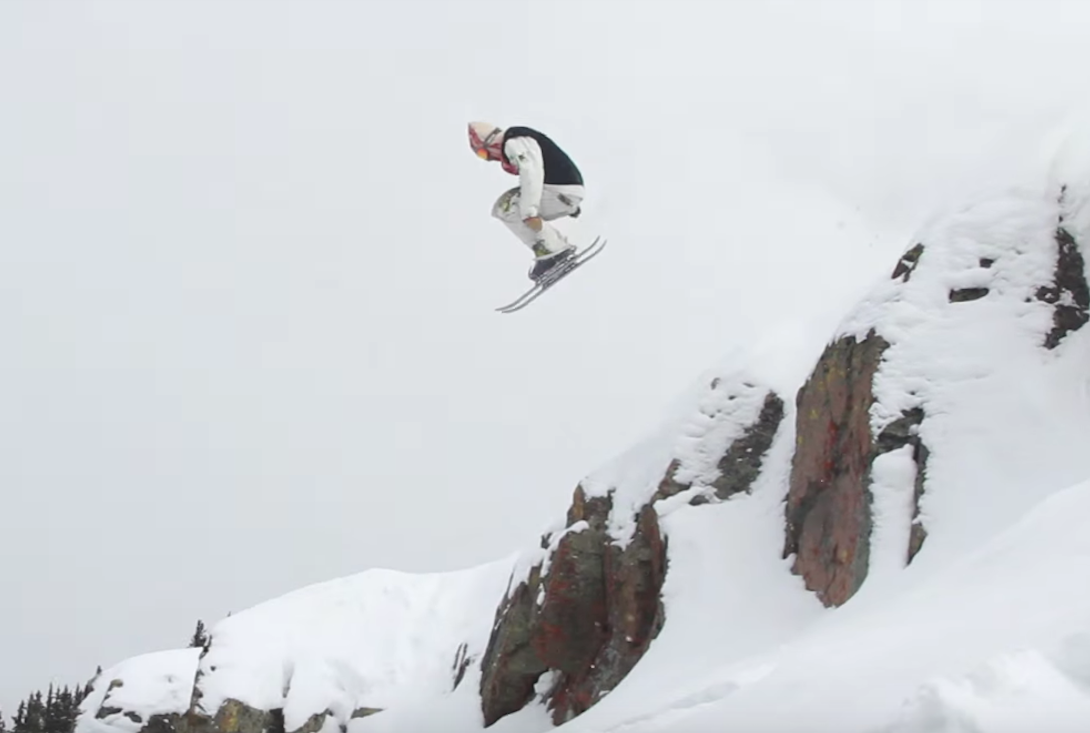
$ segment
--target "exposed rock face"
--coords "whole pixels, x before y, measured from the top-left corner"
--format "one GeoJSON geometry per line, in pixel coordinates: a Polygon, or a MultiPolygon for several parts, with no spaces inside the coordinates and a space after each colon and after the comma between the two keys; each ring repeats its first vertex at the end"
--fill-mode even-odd
{"type": "Polygon", "coordinates": [[[984,297],[989,293],[989,289],[985,287],[967,287],[969,288],[952,289],[949,294],[949,302],[966,302],[980,299],[984,297]]]}
{"type": "Polygon", "coordinates": [[[177,733],[182,716],[175,714],[158,714],[150,717],[146,725],[141,729],[141,733],[177,733]]]}
{"type": "Polygon", "coordinates": [[[482,662],[481,696],[485,725],[490,725],[505,715],[520,709],[531,700],[537,680],[548,668],[537,656],[532,645],[532,638],[535,632],[536,597],[541,588],[541,566],[536,566],[531,570],[528,578],[508,593],[497,610],[493,632],[482,662]]]}
{"type": "MultiPolygon", "coordinates": [[[[332,713],[328,710],[314,713],[304,724],[292,731],[286,731],[283,711],[280,707],[265,711],[254,708],[234,699],[228,699],[220,707],[213,717],[208,717],[194,708],[176,721],[175,727],[165,733],[176,731],[180,733],[316,733],[324,727],[327,719],[332,713]]],[[[381,712],[381,709],[363,707],[352,712],[351,719],[366,717],[381,712]]],[[[149,731],[146,733],[161,733],[158,731],[149,731]]]]}
{"type": "Polygon", "coordinates": [[[497,623],[484,658],[481,690],[486,726],[521,708],[533,698],[536,685],[546,672],[552,672],[551,684],[544,692],[557,725],[583,713],[624,678],[638,661],[662,626],[663,614],[660,594],[666,571],[666,546],[660,531],[657,513],[649,503],[639,513],[635,535],[623,549],[614,543],[605,526],[612,508],[609,497],[586,497],[582,487],[577,487],[568,517],[568,530],[549,557],[547,571],[540,565],[506,597],[497,614],[497,623]]]}
{"type": "MultiPolygon", "coordinates": [[[[586,711],[624,679],[646,651],[665,623],[661,594],[667,567],[667,542],[663,536],[654,503],[692,488],[675,477],[682,462],[672,460],[656,490],[635,515],[635,530],[630,538],[611,537],[608,522],[615,509],[612,495],[588,496],[582,486],[576,488],[567,517],[565,532],[554,545],[550,537],[543,538],[542,549],[553,550],[510,589],[497,610],[493,632],[482,660],[481,697],[486,727],[523,707],[541,693],[558,725],[586,711]]],[[[750,489],[785,413],[782,399],[769,391],[756,421],[726,447],[717,463],[718,475],[707,488],[719,500],[750,489]]]]}
{"type": "Polygon", "coordinates": [[[227,699],[212,717],[203,714],[195,706],[183,717],[181,733],[284,733],[284,724],[281,710],[264,711],[253,708],[237,700],[227,699]]]}
{"type": "Polygon", "coordinates": [[[903,282],[907,282],[911,279],[911,275],[917,266],[925,248],[922,243],[917,243],[903,254],[892,274],[892,279],[899,279],[903,282]]]}
{"type": "Polygon", "coordinates": [[[787,521],[784,557],[795,554],[793,568],[826,605],[841,605],[856,592],[867,574],[871,520],[869,483],[871,464],[874,454],[869,411],[874,400],[872,382],[888,343],[872,331],[860,343],[853,337],[844,337],[827,347],[811,376],[797,396],[797,438],[786,509],[787,521]]]}
{"type": "MultiPolygon", "coordinates": [[[[757,420],[747,428],[743,435],[731,443],[717,463],[718,476],[709,485],[717,499],[725,500],[736,494],[749,491],[760,472],[764,456],[770,447],[784,415],[784,402],[775,392],[768,391],[757,420]]],[[[677,475],[682,463],[675,458],[669,465],[653,499],[655,501],[675,495],[691,488],[691,484],[677,479],[677,475]]],[[[693,498],[690,503],[696,505],[707,503],[709,499],[702,494],[693,498]]]]}
{"type": "Polygon", "coordinates": [[[920,520],[919,512],[926,476],[926,468],[929,451],[918,435],[918,429],[925,417],[924,408],[918,407],[904,412],[901,418],[894,421],[881,432],[876,441],[876,456],[909,445],[913,446],[912,458],[916,466],[916,473],[913,490],[913,514],[906,560],[909,564],[921,548],[926,537],[926,530],[920,520]]]}
{"type": "Polygon", "coordinates": [[[774,392],[768,392],[758,419],[741,438],[733,442],[718,463],[719,476],[712,483],[717,498],[726,499],[735,494],[748,491],[759,475],[765,453],[770,447],[784,415],[784,401],[774,392]]]}
{"type": "Polygon", "coordinates": [[[182,716],[175,714],[156,714],[149,717],[146,724],[140,714],[133,711],[123,711],[119,708],[109,707],[102,707],[96,714],[96,719],[106,719],[114,715],[121,714],[129,720],[138,725],[143,724],[139,733],[177,733],[182,716]]]}
{"type": "Polygon", "coordinates": [[[568,685],[590,667],[607,637],[606,560],[610,539],[605,527],[612,505],[610,497],[586,497],[582,486],[576,488],[567,520],[567,530],[549,557],[547,571],[542,563],[532,568],[527,579],[516,586],[502,602],[497,612],[496,623],[483,659],[481,684],[482,706],[486,726],[521,708],[531,700],[538,681],[549,669],[559,673],[548,695],[564,708],[578,707],[582,698],[581,692],[567,689],[568,685]]]}
{"type": "Polygon", "coordinates": [[[468,645],[464,642],[457,649],[452,667],[453,680],[452,689],[457,689],[463,680],[466,672],[474,659],[468,653],[468,645]]]}
{"type": "Polygon", "coordinates": [[[1074,237],[1062,225],[1057,228],[1054,236],[1057,247],[1057,257],[1054,279],[1050,285],[1041,287],[1036,293],[1037,299],[1053,305],[1053,327],[1046,337],[1045,346],[1050,349],[1056,348],[1066,335],[1081,328],[1090,318],[1090,293],[1085,274],[1084,261],[1074,237]]]}
{"type": "Polygon", "coordinates": [[[597,627],[597,650],[575,667],[549,666],[564,672],[558,679],[552,694],[554,721],[558,723],[568,720],[585,711],[620,682],[637,663],[661,628],[664,618],[660,595],[666,569],[666,546],[659,529],[658,514],[649,504],[640,511],[634,538],[623,550],[612,543],[604,546],[603,566],[605,623],[597,627]]]}

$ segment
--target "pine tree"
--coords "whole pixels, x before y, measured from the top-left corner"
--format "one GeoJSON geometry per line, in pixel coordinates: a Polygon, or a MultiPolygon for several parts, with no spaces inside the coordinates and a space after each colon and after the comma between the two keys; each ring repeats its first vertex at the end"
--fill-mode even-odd
{"type": "Polygon", "coordinates": [[[8,733],[7,725],[4,718],[3,712],[4,711],[0,710],[0,733],[8,733]]]}
{"type": "Polygon", "coordinates": [[[45,733],[66,733],[59,729],[57,718],[57,702],[54,688],[51,683],[48,690],[42,715],[42,728],[45,733]]]}
{"type": "Polygon", "coordinates": [[[191,648],[198,648],[207,649],[209,642],[209,638],[204,624],[202,620],[197,620],[196,628],[188,646],[191,648]]]}
{"type": "Polygon", "coordinates": [[[41,691],[37,691],[28,697],[26,701],[25,712],[23,723],[23,730],[19,733],[45,733],[44,728],[44,704],[41,691]]]}
{"type": "Polygon", "coordinates": [[[93,684],[103,672],[99,666],[95,678],[83,686],[77,685],[74,690],[68,686],[60,688],[51,683],[44,697],[41,691],[34,692],[20,702],[15,715],[12,719],[12,727],[8,727],[2,715],[0,715],[0,733],[74,733],[82,702],[92,690],[93,684]]]}
{"type": "Polygon", "coordinates": [[[68,713],[67,720],[69,725],[68,730],[73,732],[75,729],[76,723],[80,713],[81,700],[77,698],[76,694],[73,692],[68,692],[66,687],[66,692],[68,696],[69,711],[68,713]]]}
{"type": "Polygon", "coordinates": [[[56,724],[59,733],[73,733],[79,713],[79,703],[77,703],[70,688],[66,685],[58,694],[56,700],[56,705],[58,709],[54,717],[56,724]]]}
{"type": "Polygon", "coordinates": [[[33,695],[33,707],[35,714],[32,720],[33,729],[34,733],[44,733],[45,729],[45,702],[40,690],[33,695]]]}
{"type": "Polygon", "coordinates": [[[59,691],[51,686],[48,695],[44,718],[44,733],[72,733],[78,713],[78,707],[73,702],[71,691],[67,686],[59,691]]]}
{"type": "Polygon", "coordinates": [[[20,701],[16,714],[13,720],[13,729],[12,733],[26,733],[26,701],[20,701]]]}

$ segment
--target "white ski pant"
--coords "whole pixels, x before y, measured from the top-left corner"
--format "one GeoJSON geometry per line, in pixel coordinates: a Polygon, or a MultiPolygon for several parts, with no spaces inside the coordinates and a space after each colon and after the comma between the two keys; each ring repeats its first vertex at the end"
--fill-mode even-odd
{"type": "Polygon", "coordinates": [[[536,232],[523,222],[520,207],[521,191],[519,187],[512,188],[500,196],[493,207],[492,215],[506,224],[517,237],[533,251],[536,244],[543,244],[548,253],[556,253],[572,246],[565,237],[547,222],[568,216],[578,209],[584,196],[584,187],[580,185],[559,185],[545,184],[543,190],[538,214],[543,221],[541,232],[536,232]]]}

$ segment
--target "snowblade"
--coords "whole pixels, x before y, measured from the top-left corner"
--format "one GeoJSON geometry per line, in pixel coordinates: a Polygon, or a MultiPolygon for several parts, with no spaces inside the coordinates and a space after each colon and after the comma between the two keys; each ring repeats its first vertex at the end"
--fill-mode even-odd
{"type": "Polygon", "coordinates": [[[499,313],[513,313],[527,306],[572,272],[599,254],[605,247],[607,241],[597,236],[593,242],[566,262],[557,267],[511,303],[496,309],[499,313]]]}

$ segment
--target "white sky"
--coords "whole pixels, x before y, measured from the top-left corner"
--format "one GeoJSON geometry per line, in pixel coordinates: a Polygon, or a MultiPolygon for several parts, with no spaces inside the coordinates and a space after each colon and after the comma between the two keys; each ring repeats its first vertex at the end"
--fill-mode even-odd
{"type": "Polygon", "coordinates": [[[248,2],[199,3],[6,0],[0,4],[0,678],[0,709],[53,680],[71,684],[128,655],[184,644],[198,616],[208,621],[306,584],[379,566],[414,571],[451,569],[498,558],[531,541],[563,511],[578,478],[643,435],[676,395],[723,353],[836,293],[843,273],[888,271],[911,231],[950,197],[1032,161],[1041,135],[1085,96],[1090,5],[1067,3],[691,0],[248,2]],[[571,152],[588,180],[587,213],[571,229],[580,241],[602,232],[612,240],[608,253],[526,311],[509,317],[491,311],[527,286],[528,252],[488,214],[494,197],[516,181],[471,156],[463,131],[469,119],[538,126],[571,152]],[[843,246],[819,250],[804,234],[845,229],[843,246]]]}

